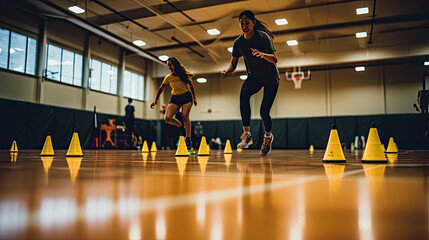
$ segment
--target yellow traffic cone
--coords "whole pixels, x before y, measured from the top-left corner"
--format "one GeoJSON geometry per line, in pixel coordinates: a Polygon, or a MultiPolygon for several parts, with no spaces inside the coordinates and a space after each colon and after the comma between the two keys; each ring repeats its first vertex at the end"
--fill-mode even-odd
{"type": "Polygon", "coordinates": [[[200,166],[200,169],[203,176],[206,170],[207,165],[209,158],[208,156],[198,156],[198,162],[200,166]]]}
{"type": "Polygon", "coordinates": [[[17,158],[18,152],[12,152],[10,153],[11,157],[11,162],[16,162],[17,160],[17,158]]]}
{"type": "Polygon", "coordinates": [[[157,152],[157,147],[155,141],[152,142],[150,153],[151,152],[157,152]]]}
{"type": "Polygon", "coordinates": [[[82,152],[80,143],[77,131],[75,128],[72,138],[68,151],[66,155],[66,157],[83,157],[83,153],[82,152]]]}
{"type": "Polygon", "coordinates": [[[397,153],[398,151],[398,149],[395,142],[394,141],[393,137],[390,137],[387,149],[385,152],[388,153],[397,153]]]}
{"type": "Polygon", "coordinates": [[[313,155],[314,149],[314,148],[312,144],[309,149],[311,155],[312,153],[313,155]]]}
{"type": "MultiPolygon", "coordinates": [[[[184,175],[186,168],[187,163],[189,156],[185,156],[187,157],[176,157],[176,163],[178,168],[179,174],[182,177],[184,175]]],[[[183,137],[182,135],[181,137],[183,137]]]]}
{"type": "Polygon", "coordinates": [[[377,130],[374,123],[372,123],[365,148],[363,156],[361,161],[364,163],[387,163],[387,160],[383,150],[381,144],[377,130]]]}
{"type": "Polygon", "coordinates": [[[146,140],[145,139],[142,149],[142,153],[149,153],[149,150],[148,145],[146,140]]]}
{"type": "Polygon", "coordinates": [[[225,146],[224,153],[225,154],[232,154],[232,150],[230,142],[230,140],[228,139],[225,146]]]}
{"type": "Polygon", "coordinates": [[[11,152],[18,152],[18,150],[16,141],[13,141],[10,151],[11,152]]]}
{"type": "Polygon", "coordinates": [[[204,135],[201,140],[199,149],[198,154],[200,156],[208,156],[209,154],[209,148],[206,142],[206,139],[204,135]]]}
{"type": "Polygon", "coordinates": [[[188,153],[187,147],[186,145],[184,136],[180,136],[178,147],[175,155],[178,156],[189,156],[189,151],[188,153]]]}
{"type": "Polygon", "coordinates": [[[82,157],[72,158],[66,157],[66,158],[70,172],[71,178],[72,183],[75,183],[79,170],[81,165],[82,157]]]}
{"type": "Polygon", "coordinates": [[[327,163],[331,163],[346,162],[346,161],[341,144],[335,124],[333,124],[331,130],[330,136],[328,142],[328,143],[323,160],[323,162],[327,163]]]}
{"type": "Polygon", "coordinates": [[[52,143],[51,138],[51,137],[52,136],[48,135],[45,141],[45,142],[44,146],[40,155],[43,156],[53,156],[55,155],[54,152],[52,143]]]}

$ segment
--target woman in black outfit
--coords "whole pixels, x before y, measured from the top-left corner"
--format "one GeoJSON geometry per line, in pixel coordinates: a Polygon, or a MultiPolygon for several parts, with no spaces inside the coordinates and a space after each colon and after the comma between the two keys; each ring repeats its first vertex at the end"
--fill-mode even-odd
{"type": "Polygon", "coordinates": [[[251,114],[250,103],[250,97],[264,87],[264,94],[260,110],[260,114],[264,124],[265,130],[265,134],[263,143],[260,152],[262,156],[267,155],[271,150],[272,144],[274,137],[271,132],[272,122],[271,118],[269,114],[278,90],[279,82],[279,73],[276,65],[277,59],[273,42],[274,37],[267,27],[264,23],[256,19],[253,12],[249,10],[245,10],[239,14],[239,23],[243,33],[234,41],[231,61],[228,67],[221,72],[221,77],[225,78],[227,74],[233,72],[236,68],[239,57],[243,56],[245,63],[248,76],[242,86],[240,96],[240,108],[243,127],[243,133],[241,137],[241,142],[236,146],[239,148],[247,148],[253,143],[250,131],[250,118],[251,114]]]}

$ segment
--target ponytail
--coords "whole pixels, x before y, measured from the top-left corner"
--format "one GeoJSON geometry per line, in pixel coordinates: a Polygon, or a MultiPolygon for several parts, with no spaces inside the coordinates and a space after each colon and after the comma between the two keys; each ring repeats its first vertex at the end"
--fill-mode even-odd
{"type": "Polygon", "coordinates": [[[268,25],[265,23],[255,18],[255,16],[253,12],[249,10],[243,10],[239,15],[239,19],[244,16],[245,16],[251,20],[251,21],[255,21],[254,31],[255,30],[257,30],[262,31],[268,34],[272,41],[274,41],[274,36],[270,30],[268,29],[268,25]]]}

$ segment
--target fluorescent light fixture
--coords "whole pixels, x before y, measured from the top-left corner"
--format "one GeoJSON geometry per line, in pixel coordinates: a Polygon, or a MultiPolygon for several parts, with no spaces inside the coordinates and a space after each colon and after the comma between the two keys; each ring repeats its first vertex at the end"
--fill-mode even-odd
{"type": "Polygon", "coordinates": [[[240,79],[242,80],[246,80],[248,76],[246,75],[240,75],[240,79]]]}
{"type": "Polygon", "coordinates": [[[358,15],[367,14],[369,13],[369,9],[368,7],[364,7],[362,8],[357,8],[356,10],[356,14],[358,15]]]}
{"type": "Polygon", "coordinates": [[[367,37],[367,32],[357,32],[356,34],[356,38],[363,38],[367,37]]]}
{"type": "Polygon", "coordinates": [[[16,51],[24,51],[24,49],[20,48],[15,48],[16,51]]]}
{"type": "Polygon", "coordinates": [[[282,19],[276,19],[275,22],[277,25],[284,25],[288,24],[288,21],[284,18],[280,18],[282,19]]]}
{"type": "Polygon", "coordinates": [[[170,58],[166,55],[162,55],[158,57],[161,61],[166,61],[170,58]]]}
{"type": "Polygon", "coordinates": [[[207,79],[205,78],[197,78],[197,82],[200,83],[206,83],[207,81],[207,79]]]}
{"type": "Polygon", "coordinates": [[[86,11],[78,6],[72,6],[68,8],[69,10],[77,14],[79,14],[84,12],[86,11]]]}
{"type": "Polygon", "coordinates": [[[429,66],[429,61],[427,61],[425,62],[424,63],[425,66],[429,66]]]}
{"type": "Polygon", "coordinates": [[[18,71],[21,71],[22,73],[23,69],[23,66],[18,66],[20,67],[16,67],[12,70],[18,71]]]}
{"type": "Polygon", "coordinates": [[[296,40],[288,40],[287,43],[287,45],[291,46],[295,46],[299,44],[298,43],[296,40]]]}
{"type": "Polygon", "coordinates": [[[3,50],[1,49],[3,48],[0,48],[0,52],[1,54],[3,50]]]}
{"type": "Polygon", "coordinates": [[[365,71],[365,67],[363,66],[358,66],[360,67],[355,67],[355,71],[365,71]]]}
{"type": "Polygon", "coordinates": [[[141,46],[145,46],[146,44],[144,41],[140,40],[137,40],[133,41],[133,43],[134,44],[140,47],[141,46]]]}
{"type": "Polygon", "coordinates": [[[16,51],[12,48],[10,48],[10,54],[14,54],[16,51]]]}
{"type": "Polygon", "coordinates": [[[206,31],[211,35],[216,35],[220,34],[220,31],[217,29],[210,29],[206,31]]]}
{"type": "Polygon", "coordinates": [[[232,53],[233,47],[228,47],[228,51],[232,53]]]}

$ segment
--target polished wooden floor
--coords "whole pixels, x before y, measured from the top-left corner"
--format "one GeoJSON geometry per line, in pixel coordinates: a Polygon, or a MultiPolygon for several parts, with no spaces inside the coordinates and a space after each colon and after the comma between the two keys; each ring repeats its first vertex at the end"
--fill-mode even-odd
{"type": "Polygon", "coordinates": [[[40,151],[21,151],[16,155],[0,150],[0,239],[214,239],[414,239],[428,239],[429,198],[428,183],[429,151],[401,151],[395,155],[389,155],[389,164],[360,164],[362,151],[346,152],[347,164],[322,164],[324,150],[317,150],[312,154],[305,150],[273,150],[269,157],[260,157],[257,150],[249,150],[226,155],[219,151],[213,151],[209,157],[174,157],[174,151],[161,150],[154,154],[142,154],[137,151],[99,150],[84,150],[84,158],[65,158],[65,151],[57,151],[54,158],[40,158],[40,151]]]}

